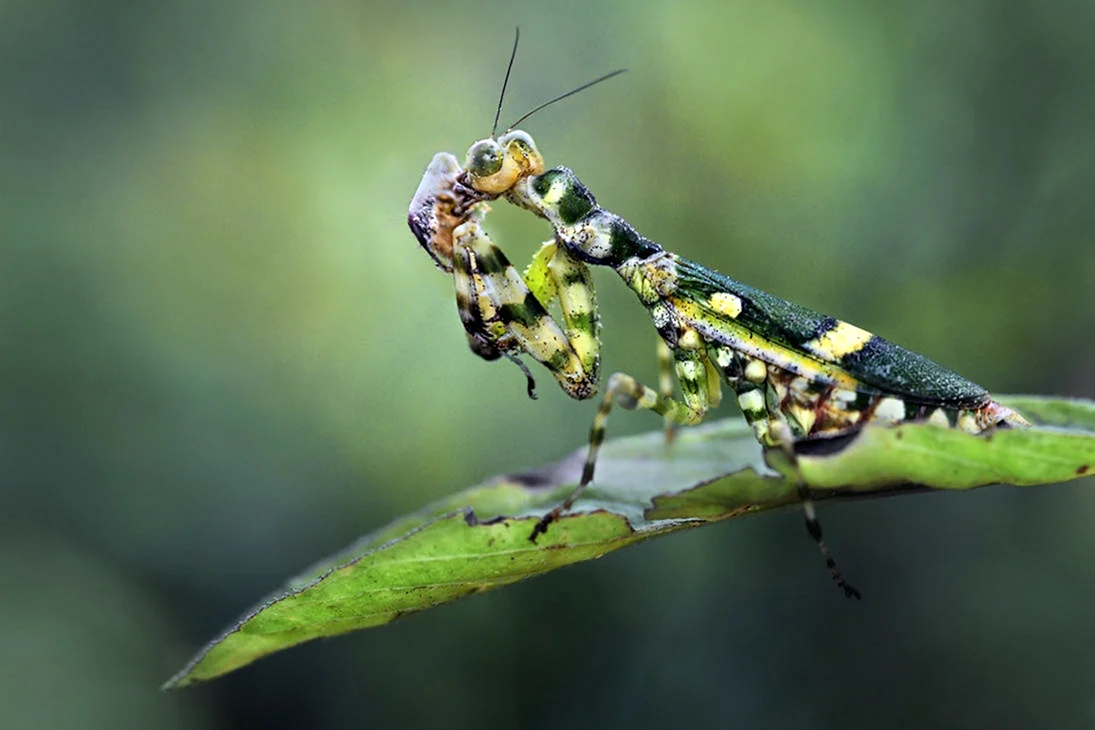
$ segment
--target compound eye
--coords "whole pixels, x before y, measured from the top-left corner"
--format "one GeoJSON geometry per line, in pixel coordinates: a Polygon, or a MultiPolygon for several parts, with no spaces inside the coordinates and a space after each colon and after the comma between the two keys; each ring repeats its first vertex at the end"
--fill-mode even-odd
{"type": "Polygon", "coordinates": [[[502,168],[504,155],[501,146],[491,138],[474,143],[468,152],[465,167],[470,174],[475,177],[486,177],[494,174],[502,168]]]}
{"type": "Polygon", "coordinates": [[[514,130],[509,132],[499,139],[499,145],[504,149],[508,149],[511,144],[515,144],[523,151],[527,153],[536,150],[535,144],[531,136],[523,131],[519,130],[514,130]]]}
{"type": "Polygon", "coordinates": [[[504,135],[499,141],[500,146],[505,150],[507,156],[511,157],[517,165],[521,176],[538,175],[544,171],[544,162],[531,136],[520,130],[512,130],[504,135]]]}

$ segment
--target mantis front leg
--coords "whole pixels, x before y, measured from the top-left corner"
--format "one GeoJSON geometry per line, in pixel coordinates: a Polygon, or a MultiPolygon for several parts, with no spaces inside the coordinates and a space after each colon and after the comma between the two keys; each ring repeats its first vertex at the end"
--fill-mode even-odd
{"type": "MultiPolygon", "coordinates": [[[[518,355],[526,354],[546,366],[567,395],[580,400],[595,395],[599,377],[599,319],[591,279],[585,265],[558,251],[553,243],[544,244],[523,278],[480,226],[481,215],[474,215],[454,230],[454,281],[458,309],[472,350],[486,359],[494,359],[503,354],[519,364],[518,355]],[[555,298],[559,300],[564,325],[560,325],[546,308],[555,298]]],[[[529,371],[520,365],[531,381],[529,371]]]]}

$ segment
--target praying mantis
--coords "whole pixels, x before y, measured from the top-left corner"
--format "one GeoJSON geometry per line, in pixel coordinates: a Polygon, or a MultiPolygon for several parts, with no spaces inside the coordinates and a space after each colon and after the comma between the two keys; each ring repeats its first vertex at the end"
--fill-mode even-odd
{"type": "MultiPolygon", "coordinates": [[[[647,311],[659,337],[660,387],[657,391],[624,372],[608,377],[590,432],[588,452],[579,484],[567,499],[540,519],[529,538],[533,541],[570,507],[592,479],[612,406],[655,411],[672,424],[697,424],[720,402],[722,385],[729,387],[760,445],[799,485],[809,532],[820,546],[834,580],[849,598],[860,593],[846,582],[826,548],[806,484],[796,470],[796,451],[803,443],[852,436],[868,423],[896,424],[921,421],[978,435],[999,427],[1029,427],[1023,416],[995,401],[985,389],[929,359],[842,320],[816,312],[740,282],[669,251],[638,233],[623,217],[599,207],[592,193],[568,167],[548,168],[531,135],[514,127],[539,109],[623,72],[617,70],[539,106],[497,137],[498,113],[490,136],[471,145],[462,165],[446,151],[434,155],[410,204],[408,221],[415,237],[441,270],[453,276],[457,307],[471,351],[487,360],[506,357],[522,368],[533,396],[533,375],[519,358],[525,355],[544,366],[567,395],[580,401],[596,396],[600,382],[600,319],[589,267],[600,266],[614,270],[647,311]],[[522,275],[482,228],[490,203],[502,199],[549,222],[554,237],[542,245],[522,275]],[[675,374],[682,396],[673,398],[669,373],[675,374]],[[558,301],[561,322],[547,308],[558,301]]],[[[503,98],[517,47],[516,39],[503,86],[503,98]]]]}

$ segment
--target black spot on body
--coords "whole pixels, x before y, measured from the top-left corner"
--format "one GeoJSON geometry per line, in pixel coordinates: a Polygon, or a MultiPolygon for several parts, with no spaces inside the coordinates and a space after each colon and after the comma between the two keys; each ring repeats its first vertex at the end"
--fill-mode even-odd
{"type": "Polygon", "coordinates": [[[547,194],[550,189],[552,182],[564,173],[559,169],[553,169],[533,178],[531,184],[532,190],[538,195],[543,196],[547,194]]]}
{"type": "Polygon", "coordinates": [[[553,353],[546,365],[553,372],[558,372],[565,369],[570,360],[570,352],[564,349],[560,349],[553,353]]]}
{"type": "Polygon", "coordinates": [[[819,338],[836,327],[841,321],[831,316],[826,316],[818,323],[810,339],[815,339],[819,338]]]}
{"type": "Polygon", "coordinates": [[[575,179],[572,184],[568,185],[560,197],[557,207],[560,220],[567,225],[573,225],[593,211],[596,206],[595,200],[587,188],[575,179]]]}
{"type": "Polygon", "coordinates": [[[522,303],[503,303],[498,309],[500,318],[507,323],[515,322],[530,328],[535,327],[546,314],[544,308],[531,292],[527,292],[522,303]]]}
{"type": "Polygon", "coordinates": [[[609,218],[611,261],[603,261],[609,265],[616,266],[630,258],[646,259],[663,250],[658,244],[642,236],[625,220],[619,216],[607,212],[603,215],[609,218]]]}
{"type": "Polygon", "coordinates": [[[586,312],[584,313],[574,314],[571,316],[568,324],[573,329],[585,331],[592,331],[594,321],[592,312],[586,312]]]}
{"type": "Polygon", "coordinates": [[[679,379],[681,390],[684,395],[694,397],[698,395],[700,388],[700,384],[697,380],[690,378],[686,379],[679,379]]]}
{"type": "Polygon", "coordinates": [[[580,285],[587,285],[590,280],[586,271],[579,269],[573,269],[566,272],[561,279],[562,284],[569,286],[580,285]]]}
{"type": "Polygon", "coordinates": [[[736,352],[730,351],[731,356],[727,365],[722,369],[724,377],[730,382],[734,382],[742,378],[743,374],[743,366],[740,358],[736,352]]]}
{"type": "Polygon", "coordinates": [[[504,271],[510,264],[508,260],[500,249],[493,247],[475,253],[476,264],[476,270],[481,273],[486,274],[496,274],[504,271]]]}
{"type": "Polygon", "coordinates": [[[743,414],[748,422],[752,423],[763,420],[768,415],[766,409],[752,409],[744,410],[743,408],[743,414]]]}

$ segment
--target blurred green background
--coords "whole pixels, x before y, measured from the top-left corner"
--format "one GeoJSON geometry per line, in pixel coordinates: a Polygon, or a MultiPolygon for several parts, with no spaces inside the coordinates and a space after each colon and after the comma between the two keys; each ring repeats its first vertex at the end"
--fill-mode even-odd
{"type": "MultiPolygon", "coordinates": [[[[405,226],[406,206],[432,153],[463,150],[488,131],[515,24],[524,30],[503,123],[553,95],[620,65],[630,74],[538,114],[526,124],[550,164],[570,165],[606,206],[670,249],[762,288],[862,325],[942,362],[996,391],[1095,396],[1095,205],[1095,6],[1089,2],[745,1],[478,3],[8,0],[0,3],[0,311],[3,315],[0,523],[0,725],[6,728],[267,728],[724,726],[747,727],[1075,727],[1095,724],[1095,587],[1092,483],[873,501],[821,510],[830,545],[867,600],[848,603],[833,587],[795,511],[676,536],[373,630],[288,651],[197,689],[163,695],[157,688],[202,643],[283,579],[400,514],[493,474],[548,462],[583,444],[595,406],[567,400],[540,370],[540,401],[530,402],[515,367],[481,362],[466,350],[449,280],[435,269],[405,226]]],[[[600,277],[606,368],[653,378],[653,328],[612,274],[600,277]]],[[[489,227],[514,260],[524,260],[549,233],[538,220],[498,206],[489,227]]],[[[648,413],[613,416],[612,435],[659,427],[648,413]]]]}

